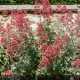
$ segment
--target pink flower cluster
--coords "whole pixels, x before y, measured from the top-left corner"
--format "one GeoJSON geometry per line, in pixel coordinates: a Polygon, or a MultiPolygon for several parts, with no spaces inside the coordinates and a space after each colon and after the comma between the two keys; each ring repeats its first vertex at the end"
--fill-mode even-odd
{"type": "Polygon", "coordinates": [[[64,48],[64,44],[62,38],[59,36],[58,35],[54,42],[54,46],[58,49],[59,49],[63,50],[64,48]]]}
{"type": "MultiPolygon", "coordinates": [[[[5,52],[7,56],[12,57],[13,57],[14,53],[13,55],[14,52],[18,52],[23,45],[23,44],[28,45],[28,41],[29,43],[28,39],[29,41],[28,37],[33,35],[32,32],[31,28],[30,27],[30,22],[28,18],[25,18],[25,16],[27,12],[26,10],[21,11],[23,10],[12,10],[11,12],[11,16],[10,23],[7,23],[6,25],[6,29],[4,26],[3,27],[1,23],[0,25],[0,46],[5,47],[5,52]]],[[[8,14],[8,11],[3,11],[4,16],[5,15],[8,14]]]]}
{"type": "Polygon", "coordinates": [[[8,11],[7,10],[3,10],[2,14],[5,15],[9,14],[8,13],[8,11]]]}
{"type": "Polygon", "coordinates": [[[67,34],[65,34],[63,38],[63,40],[68,41],[70,40],[70,36],[67,34]]]}
{"type": "Polygon", "coordinates": [[[14,75],[13,71],[12,70],[8,70],[4,72],[1,74],[4,76],[9,76],[14,75]]]}
{"type": "Polygon", "coordinates": [[[44,52],[44,54],[40,62],[40,68],[47,67],[45,68],[49,67],[51,62],[58,57],[58,52],[56,48],[52,45],[50,45],[48,46],[47,44],[43,43],[40,48],[40,51],[43,52],[44,52]]]}
{"type": "Polygon", "coordinates": [[[71,66],[74,67],[79,67],[80,69],[80,59],[77,59],[71,63],[71,66]]]}
{"type": "Polygon", "coordinates": [[[42,45],[40,47],[40,52],[43,52],[43,54],[46,50],[48,46],[46,43],[42,43],[42,45]]]}
{"type": "Polygon", "coordinates": [[[48,57],[49,58],[54,59],[58,57],[58,53],[57,48],[56,49],[53,45],[49,45],[46,50],[44,54],[44,56],[48,57]]]}
{"type": "Polygon", "coordinates": [[[49,40],[49,36],[48,38],[47,33],[45,27],[42,25],[44,24],[38,23],[37,34],[40,38],[42,41],[48,41],[49,40]]]}
{"type": "Polygon", "coordinates": [[[64,24],[62,25],[66,25],[70,23],[68,22],[72,22],[73,16],[72,15],[72,11],[67,11],[67,13],[64,13],[67,15],[62,14],[62,16],[60,16],[60,22],[64,24]]]}
{"type": "Polygon", "coordinates": [[[8,43],[6,38],[2,37],[0,39],[0,46],[6,46],[8,43]]]}
{"type": "Polygon", "coordinates": [[[68,11],[69,10],[65,7],[67,6],[61,6],[60,2],[59,4],[58,2],[56,10],[55,11],[55,12],[59,12],[64,13],[68,11]]]}
{"type": "Polygon", "coordinates": [[[45,18],[50,18],[48,17],[53,16],[53,12],[49,2],[49,0],[42,0],[42,16],[45,18]]]}
{"type": "Polygon", "coordinates": [[[16,40],[12,40],[9,47],[8,46],[7,51],[8,55],[13,53],[14,52],[18,51],[18,50],[21,46],[20,45],[16,40]]]}
{"type": "Polygon", "coordinates": [[[50,64],[50,62],[48,58],[44,56],[43,56],[40,62],[40,68],[46,67],[47,68],[50,64]]]}

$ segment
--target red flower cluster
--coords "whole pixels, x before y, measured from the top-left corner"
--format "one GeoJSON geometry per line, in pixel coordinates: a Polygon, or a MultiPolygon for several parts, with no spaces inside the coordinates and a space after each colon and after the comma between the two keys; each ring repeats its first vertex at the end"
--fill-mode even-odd
{"type": "Polygon", "coordinates": [[[6,38],[2,37],[0,39],[0,46],[6,46],[8,42],[6,38]]]}
{"type": "Polygon", "coordinates": [[[77,59],[71,63],[71,66],[74,67],[80,67],[80,59],[77,59]]]}
{"type": "Polygon", "coordinates": [[[7,49],[7,53],[10,54],[8,53],[12,54],[14,52],[13,47],[14,46],[9,46],[7,49]]]}
{"type": "Polygon", "coordinates": [[[44,56],[43,56],[40,62],[40,68],[46,67],[47,68],[50,64],[50,62],[48,58],[44,56]]]}
{"type": "Polygon", "coordinates": [[[63,40],[68,41],[70,40],[70,36],[67,34],[65,34],[63,38],[63,40]]]}
{"type": "Polygon", "coordinates": [[[41,59],[40,66],[42,69],[43,67],[48,67],[50,65],[51,61],[52,61],[58,57],[58,52],[57,49],[52,45],[47,46],[44,42],[44,46],[41,47],[43,47],[46,46],[46,47],[42,50],[44,52],[44,54],[41,60],[41,59]],[[47,48],[47,49],[46,48],[47,48]],[[44,52],[45,51],[45,52],[44,52]],[[45,61],[44,61],[45,60],[45,61]]]}
{"type": "Polygon", "coordinates": [[[51,58],[53,59],[58,57],[58,52],[56,48],[52,45],[49,45],[46,50],[44,54],[46,57],[51,58]]]}
{"type": "Polygon", "coordinates": [[[20,48],[20,44],[15,40],[12,40],[10,44],[12,44],[10,45],[14,47],[12,48],[18,50],[20,48]]]}
{"type": "Polygon", "coordinates": [[[48,46],[46,43],[42,43],[40,47],[40,52],[45,52],[48,46]]]}
{"type": "Polygon", "coordinates": [[[13,40],[20,41],[21,40],[21,36],[16,35],[18,34],[12,33],[11,37],[12,37],[13,40]]]}
{"type": "Polygon", "coordinates": [[[58,49],[59,49],[63,50],[64,48],[64,44],[62,38],[59,36],[58,35],[54,42],[54,46],[58,49]]]}
{"type": "Polygon", "coordinates": [[[38,23],[37,34],[40,38],[42,41],[48,41],[49,40],[49,36],[48,38],[45,27],[40,23],[38,23]]]}
{"type": "MultiPolygon", "coordinates": [[[[6,53],[5,51],[6,55],[7,55],[11,57],[13,57],[14,53],[15,52],[20,53],[18,52],[23,45],[23,44],[27,44],[28,38],[30,36],[32,36],[32,32],[30,31],[32,31],[30,27],[30,23],[29,19],[24,17],[26,14],[21,10],[12,10],[11,12],[11,16],[10,23],[8,23],[7,22],[6,27],[3,27],[0,23],[0,46],[6,47],[5,48],[6,53]]],[[[7,14],[7,11],[4,11],[4,14],[7,14]]]]}
{"type": "Polygon", "coordinates": [[[9,14],[8,13],[8,11],[7,10],[3,10],[2,14],[5,15],[9,14]]]}
{"type": "Polygon", "coordinates": [[[9,46],[7,47],[6,54],[7,55],[11,57],[13,57],[13,53],[19,50],[21,46],[20,45],[16,40],[12,40],[9,46]]]}
{"type": "Polygon", "coordinates": [[[0,24],[0,33],[2,36],[2,37],[6,34],[7,30],[4,28],[5,27],[0,24]]]}
{"type": "Polygon", "coordinates": [[[66,18],[63,14],[63,16],[60,16],[60,22],[64,24],[65,26],[66,22],[66,18]]]}
{"type": "Polygon", "coordinates": [[[3,76],[10,76],[14,74],[12,71],[13,70],[7,70],[7,71],[2,73],[3,76]]]}
{"type": "Polygon", "coordinates": [[[48,18],[52,15],[53,17],[53,12],[49,2],[49,0],[42,0],[42,15],[44,18],[48,18]]]}
{"type": "MultiPolygon", "coordinates": [[[[68,25],[70,23],[74,23],[72,22],[73,16],[72,15],[72,11],[68,10],[70,11],[66,11],[68,12],[64,14],[66,15],[62,14],[60,17],[60,22],[64,25],[68,25]]],[[[62,11],[64,11],[63,9],[62,11]]]]}
{"type": "Polygon", "coordinates": [[[38,25],[37,32],[38,32],[37,35],[40,35],[42,33],[39,31],[45,32],[46,30],[44,26],[40,23],[36,24],[38,25]]]}
{"type": "Polygon", "coordinates": [[[65,7],[67,6],[61,6],[60,2],[59,4],[58,2],[56,10],[54,11],[64,13],[68,11],[69,10],[65,7]]]}

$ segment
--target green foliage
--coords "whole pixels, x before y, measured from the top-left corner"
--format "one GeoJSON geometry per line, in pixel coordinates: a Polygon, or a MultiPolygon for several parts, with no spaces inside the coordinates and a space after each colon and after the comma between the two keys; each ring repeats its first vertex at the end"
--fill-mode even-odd
{"type": "Polygon", "coordinates": [[[11,68],[10,67],[9,65],[10,63],[10,58],[5,55],[4,50],[5,49],[0,48],[0,74],[3,70],[4,71],[11,68]]]}
{"type": "Polygon", "coordinates": [[[37,50],[38,52],[37,48],[38,49],[36,45],[36,47],[32,45],[27,45],[29,46],[22,47],[23,53],[24,56],[23,56],[19,58],[18,59],[20,60],[16,60],[18,61],[13,64],[12,65],[12,71],[13,69],[15,73],[13,74],[17,75],[15,74],[23,75],[23,74],[26,75],[24,74],[29,75],[35,75],[35,73],[38,67],[40,58],[39,58],[38,54],[37,50]],[[21,73],[22,74],[20,74],[20,73],[21,73]]]}
{"type": "Polygon", "coordinates": [[[22,4],[34,4],[34,0],[0,0],[0,5],[8,5],[6,4],[10,5],[9,4],[13,5],[22,4]]]}
{"type": "Polygon", "coordinates": [[[50,3],[53,4],[61,3],[62,4],[80,4],[80,0],[50,0],[50,3]]]}
{"type": "MultiPolygon", "coordinates": [[[[0,5],[6,4],[10,5],[9,4],[13,5],[13,4],[17,5],[18,4],[29,4],[33,5],[35,0],[0,0],[0,5]]],[[[59,3],[64,4],[80,4],[80,0],[49,0],[51,4],[55,4],[59,3]]]]}

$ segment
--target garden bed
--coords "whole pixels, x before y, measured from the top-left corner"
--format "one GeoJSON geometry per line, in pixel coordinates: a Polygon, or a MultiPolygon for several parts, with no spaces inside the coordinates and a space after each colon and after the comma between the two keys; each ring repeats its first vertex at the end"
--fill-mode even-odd
{"type": "Polygon", "coordinates": [[[7,5],[0,7],[1,12],[0,25],[0,75],[3,76],[4,79],[16,78],[33,80],[43,80],[41,79],[47,80],[51,80],[55,79],[56,80],[61,80],[63,77],[63,80],[66,78],[67,79],[73,79],[73,80],[78,77],[79,80],[79,76],[73,76],[75,75],[80,75],[80,17],[79,4],[78,6],[74,5],[71,5],[67,6],[58,4],[57,6],[50,6],[50,4],[48,0],[43,0],[42,2],[42,6],[32,5],[18,5],[20,6],[11,5],[14,7],[10,7],[10,5],[6,6],[7,5]],[[32,11],[31,14],[28,12],[32,11]],[[77,13],[72,13],[75,11],[77,13]],[[68,75],[72,75],[72,76],[68,76],[68,75]]]}

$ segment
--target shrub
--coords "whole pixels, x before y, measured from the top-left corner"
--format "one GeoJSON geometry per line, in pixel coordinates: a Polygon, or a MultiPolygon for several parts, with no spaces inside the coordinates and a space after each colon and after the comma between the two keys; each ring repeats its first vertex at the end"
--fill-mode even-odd
{"type": "MultiPolygon", "coordinates": [[[[12,10],[11,13],[10,23],[7,23],[6,27],[4,27],[1,23],[0,28],[0,58],[1,56],[0,61],[1,65],[0,66],[0,71],[1,75],[25,75],[23,74],[30,75],[36,75],[35,79],[37,79],[37,76],[41,75],[45,76],[46,75],[56,76],[58,75],[75,74],[80,73],[80,67],[79,62],[80,64],[79,54],[76,53],[80,53],[80,20],[79,15],[80,17],[80,11],[76,16],[76,18],[74,18],[72,12],[69,10],[67,10],[66,6],[62,6],[59,4],[57,5],[56,12],[62,13],[61,14],[61,15],[53,13],[52,9],[48,0],[43,0],[42,3],[42,10],[38,11],[39,15],[43,15],[42,16],[44,20],[43,22],[38,22],[37,25],[36,33],[34,36],[33,31],[30,25],[31,23],[30,19],[25,17],[27,12],[26,10],[12,10]],[[52,22],[52,18],[53,20],[55,16],[57,20],[56,22],[52,22]],[[52,26],[51,27],[51,22],[54,25],[52,26]]],[[[8,13],[7,11],[3,11],[3,15],[7,15],[8,13]]],[[[35,11],[34,13],[36,14],[35,11]]]]}

